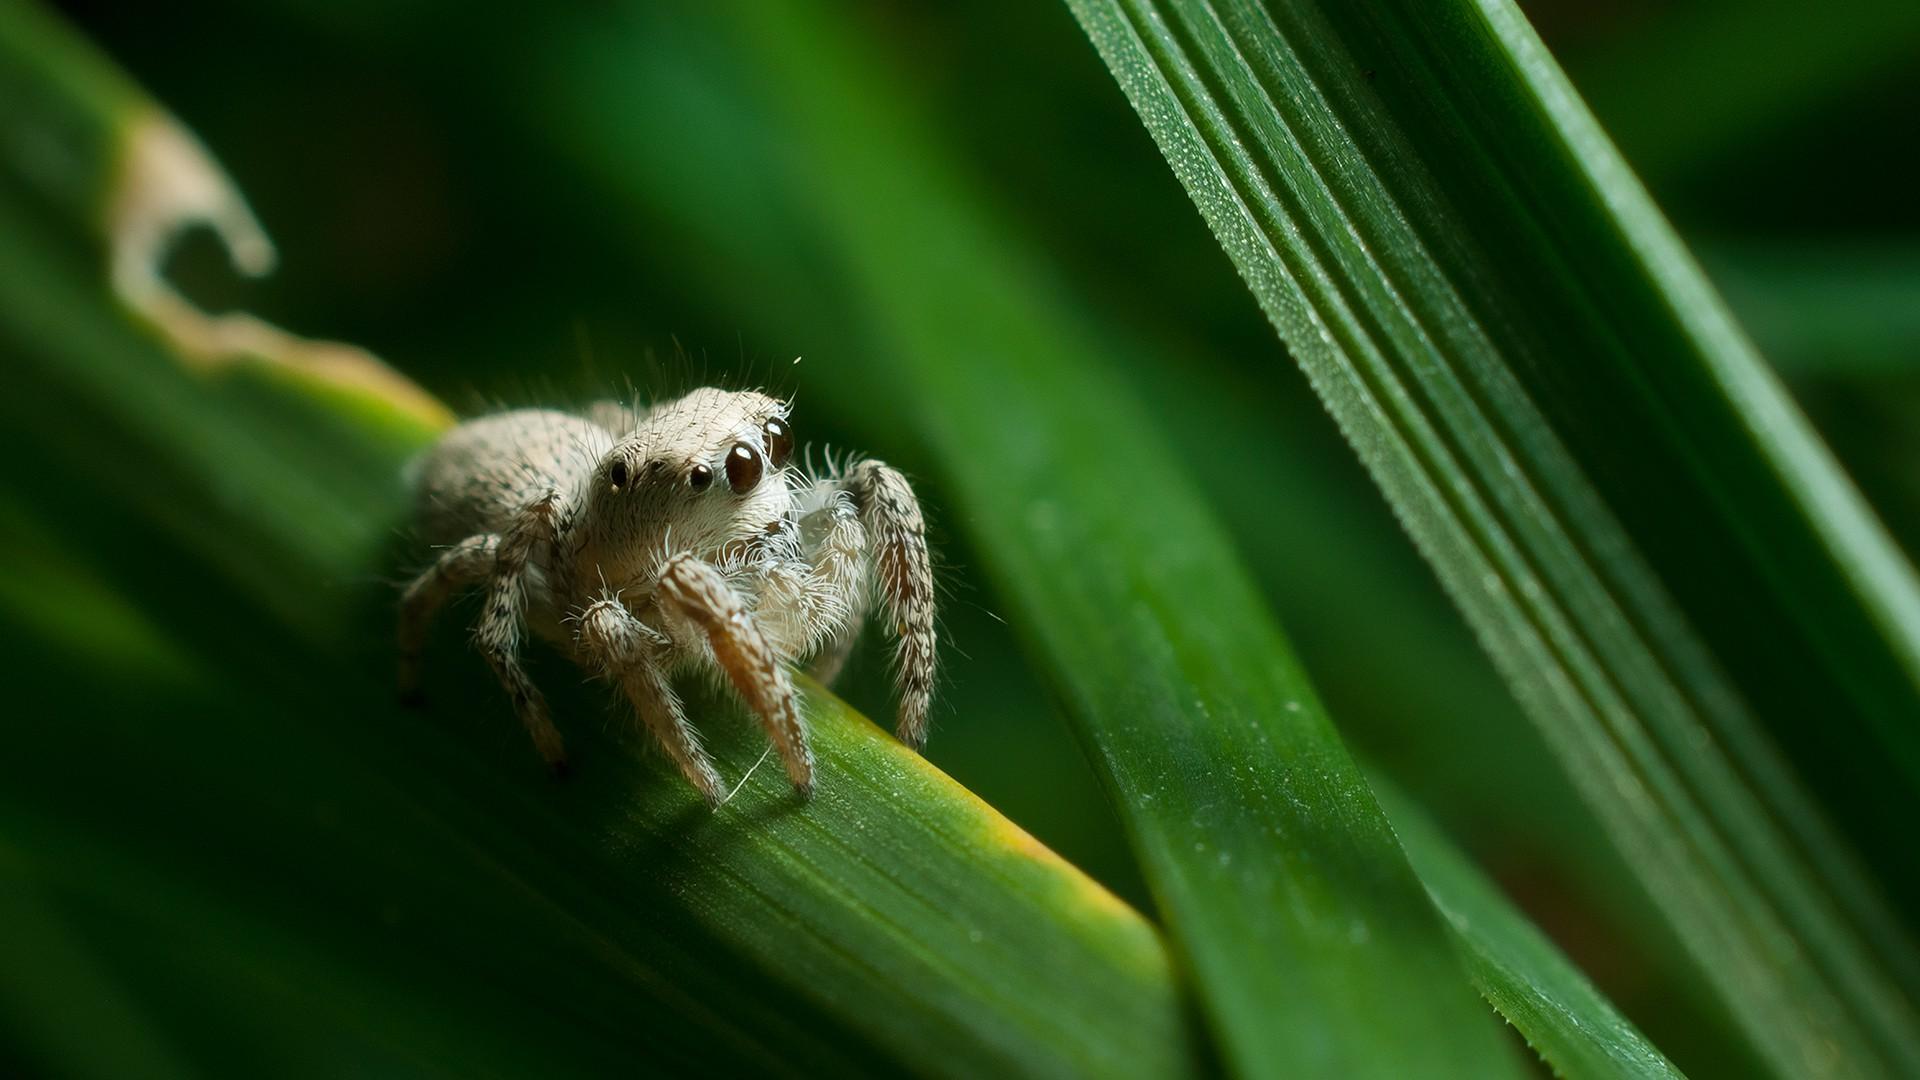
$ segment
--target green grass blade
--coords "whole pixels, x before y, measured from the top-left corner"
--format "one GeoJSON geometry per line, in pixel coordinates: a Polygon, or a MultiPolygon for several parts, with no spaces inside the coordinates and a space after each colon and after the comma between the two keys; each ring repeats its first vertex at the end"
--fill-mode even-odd
{"type": "Polygon", "coordinates": [[[1405,794],[1375,775],[1372,782],[1418,874],[1458,941],[1475,983],[1487,1000],[1519,1031],[1559,1077],[1572,1079],[1609,1077],[1676,1078],[1681,1074],[1585,977],[1542,932],[1532,925],[1405,794]]]}
{"type": "MultiPolygon", "coordinates": [[[[0,190],[0,345],[9,366],[0,448],[35,467],[9,482],[8,520],[49,522],[44,538],[9,530],[0,623],[33,714],[0,760],[0,839],[21,851],[89,941],[111,943],[111,968],[148,1007],[156,1032],[190,1062],[260,1072],[367,1068],[597,1072],[638,1064],[830,1073],[1181,1075],[1195,1070],[1201,1051],[1158,932],[1140,916],[828,694],[810,692],[807,706],[822,773],[817,800],[796,808],[773,771],[761,771],[722,812],[711,813],[658,762],[576,721],[582,774],[565,786],[542,780],[514,726],[474,664],[440,682],[449,699],[425,718],[390,704],[391,535],[402,517],[401,461],[435,429],[417,391],[282,357],[193,357],[111,291],[99,248],[64,221],[23,182],[0,190]],[[182,1008],[182,985],[232,1004],[229,1013],[182,1008]]],[[[110,1031],[84,1015],[42,1009],[34,1020],[74,1025],[34,1040],[48,1051],[110,1031]]],[[[706,728],[735,776],[753,761],[752,736],[717,717],[706,728]]],[[[95,114],[99,161],[124,160],[129,124],[95,114]]],[[[99,1010],[129,1039],[146,1029],[103,999],[99,1010]]],[[[602,706],[563,692],[560,706],[591,719],[602,706]]],[[[13,185],[23,163],[4,144],[0,172],[13,185]]]]}
{"type": "MultiPolygon", "coordinates": [[[[1874,814],[1910,813],[1920,767],[1916,682],[1920,672],[1920,600],[1910,572],[1774,384],[1517,13],[1506,3],[1342,5],[1073,0],[1074,11],[1238,268],[1569,769],[1750,1034],[1784,1073],[1905,1072],[1920,1066],[1913,946],[1768,738],[1784,738],[1862,843],[1874,843],[1874,814]],[[1817,735],[1794,718],[1815,712],[1837,719],[1817,735]]],[[[1913,888],[1911,859],[1869,847],[1883,883],[1903,896],[1913,888]]]]}

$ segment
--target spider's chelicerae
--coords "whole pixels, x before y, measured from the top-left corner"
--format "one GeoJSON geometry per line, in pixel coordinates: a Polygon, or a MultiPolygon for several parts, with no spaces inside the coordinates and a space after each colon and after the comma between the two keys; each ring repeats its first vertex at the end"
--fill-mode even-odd
{"type": "Polygon", "coordinates": [[[687,779],[715,804],[724,790],[671,685],[674,676],[692,669],[718,670],[766,729],[797,791],[810,794],[815,769],[787,667],[812,656],[816,677],[830,681],[844,661],[870,606],[879,605],[897,645],[898,735],[917,749],[924,744],[936,660],[932,577],[920,509],[904,477],[879,461],[860,460],[815,477],[796,465],[787,404],[764,394],[705,388],[642,411],[604,402],[578,414],[528,408],[465,422],[441,439],[415,466],[418,532],[441,553],[404,593],[400,622],[402,693],[417,695],[420,650],[432,615],[457,589],[478,585],[486,591],[474,641],[503,684],[539,752],[557,772],[567,765],[562,739],[519,659],[526,627],[615,684],[687,779]]]}

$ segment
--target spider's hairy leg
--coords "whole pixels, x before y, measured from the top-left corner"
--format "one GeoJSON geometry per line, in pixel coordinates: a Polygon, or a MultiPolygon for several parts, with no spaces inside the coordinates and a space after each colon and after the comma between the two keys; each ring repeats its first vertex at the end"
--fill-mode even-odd
{"type": "Polygon", "coordinates": [[[402,596],[398,626],[399,656],[398,687],[403,704],[414,705],[421,703],[420,674],[421,655],[432,618],[454,592],[485,579],[493,565],[500,538],[495,534],[480,534],[468,538],[443,551],[434,563],[411,583],[402,596]]]}
{"type": "Polygon", "coordinates": [[[659,596],[666,605],[694,623],[706,635],[715,658],[734,687],[766,729],[784,763],[791,783],[804,798],[812,795],[814,763],[797,707],[794,692],[781,658],[757,626],[743,601],[714,566],[684,552],[671,556],[660,569],[659,596]]]}
{"type": "Polygon", "coordinates": [[[538,750],[556,776],[566,773],[567,763],[563,740],[551,721],[543,696],[529,679],[518,657],[527,596],[529,562],[537,544],[552,544],[555,495],[550,492],[526,506],[498,544],[482,616],[474,632],[475,643],[510,696],[519,717],[538,750]]]}
{"type": "Polygon", "coordinates": [[[898,737],[910,747],[923,748],[927,738],[928,714],[937,665],[933,575],[921,510],[908,482],[897,470],[870,458],[850,467],[844,481],[871,542],[888,629],[896,639],[896,681],[899,698],[898,737]]]}
{"type": "Polygon", "coordinates": [[[656,656],[659,634],[635,617],[617,598],[604,596],[590,604],[579,617],[576,639],[584,657],[605,677],[618,683],[650,733],[657,739],[686,779],[715,807],[725,798],[722,782],[688,722],[678,698],[674,695],[656,656]]]}

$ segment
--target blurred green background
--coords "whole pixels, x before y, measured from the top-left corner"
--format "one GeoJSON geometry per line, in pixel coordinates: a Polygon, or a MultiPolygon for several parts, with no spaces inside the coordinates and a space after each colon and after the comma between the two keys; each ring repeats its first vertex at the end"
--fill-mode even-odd
{"type": "MultiPolygon", "coordinates": [[[[92,39],[203,138],[244,190],[282,252],[282,269],[260,284],[235,280],[206,236],[184,245],[173,270],[188,292],[214,309],[245,307],[300,333],[364,344],[465,412],[710,381],[794,390],[802,441],[869,450],[920,476],[947,581],[945,678],[928,756],[963,784],[1138,906],[1151,905],[1121,833],[977,570],[914,430],[831,374],[838,357],[867,347],[844,312],[865,302],[833,277],[816,224],[784,202],[768,102],[783,92],[747,49],[691,6],[557,5],[491,10],[437,2],[59,4],[92,39]]],[[[977,200],[1040,269],[1058,304],[1100,329],[1107,365],[1133,383],[1234,535],[1349,741],[1422,800],[1673,1060],[1694,1075],[1745,1075],[1720,1016],[1673,960],[1670,942],[1442,593],[1257,309],[1063,4],[986,0],[967,4],[880,2],[835,5],[977,200]]],[[[1920,4],[1533,0],[1522,6],[1908,552],[1920,544],[1920,214],[1913,181],[1920,158],[1920,4]]],[[[17,555],[0,575],[37,574],[88,511],[54,484],[16,477],[0,487],[17,555]]],[[[888,696],[881,658],[863,650],[843,693],[881,716],[888,696]]],[[[21,660],[54,616],[27,611],[0,588],[0,613],[21,660]]],[[[479,661],[448,647],[438,682],[486,680],[479,661]]],[[[169,664],[165,640],[126,641],[158,671],[169,664]]],[[[211,609],[218,592],[182,582],[173,600],[211,609]]]]}

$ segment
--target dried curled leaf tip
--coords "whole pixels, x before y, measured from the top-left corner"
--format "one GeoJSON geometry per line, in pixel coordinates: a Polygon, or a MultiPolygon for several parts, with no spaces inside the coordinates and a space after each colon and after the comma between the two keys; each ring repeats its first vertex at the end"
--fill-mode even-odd
{"type": "Polygon", "coordinates": [[[153,111],[131,124],[120,174],[107,206],[106,223],[112,285],[119,298],[166,337],[185,363],[201,371],[247,360],[281,365],[304,378],[372,397],[435,430],[452,426],[454,417],[441,402],[367,351],[353,345],[302,338],[246,313],[209,315],[179,293],[163,275],[164,262],[177,240],[192,227],[205,224],[219,238],[237,269],[251,277],[267,274],[277,262],[274,247],[234,184],[193,135],[164,113],[153,111]]]}

